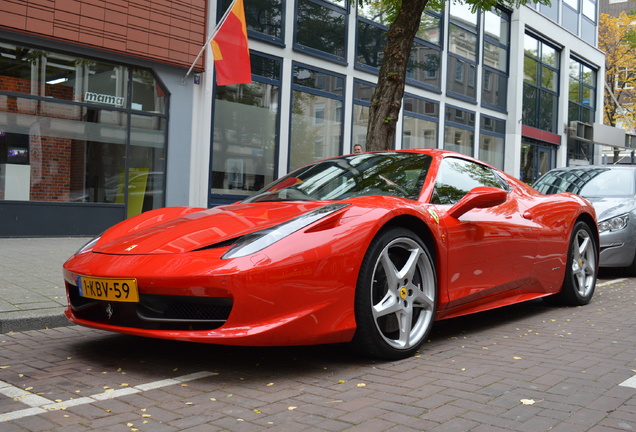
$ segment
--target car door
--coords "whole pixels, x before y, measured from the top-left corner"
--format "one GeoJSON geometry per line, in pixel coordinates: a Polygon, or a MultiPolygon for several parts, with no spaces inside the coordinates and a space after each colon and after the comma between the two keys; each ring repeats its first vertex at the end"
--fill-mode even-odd
{"type": "Polygon", "coordinates": [[[510,186],[490,168],[472,161],[454,157],[447,157],[440,164],[431,203],[435,204],[441,221],[447,229],[445,271],[440,272],[446,279],[449,307],[476,300],[510,290],[522,287],[530,276],[538,245],[538,234],[533,222],[523,217],[523,203],[517,191],[510,186]],[[448,215],[449,209],[472,189],[481,186],[501,188],[507,191],[506,201],[499,205],[487,208],[475,208],[456,218],[448,215]]]}

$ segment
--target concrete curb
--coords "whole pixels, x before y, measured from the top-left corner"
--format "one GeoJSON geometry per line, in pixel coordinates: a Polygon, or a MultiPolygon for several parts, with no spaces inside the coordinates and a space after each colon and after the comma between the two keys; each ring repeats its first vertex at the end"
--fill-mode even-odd
{"type": "Polygon", "coordinates": [[[63,309],[59,308],[45,309],[27,311],[5,312],[0,315],[0,334],[12,332],[19,332],[33,330],[40,330],[50,328],[60,327],[72,325],[63,314],[63,309]]]}

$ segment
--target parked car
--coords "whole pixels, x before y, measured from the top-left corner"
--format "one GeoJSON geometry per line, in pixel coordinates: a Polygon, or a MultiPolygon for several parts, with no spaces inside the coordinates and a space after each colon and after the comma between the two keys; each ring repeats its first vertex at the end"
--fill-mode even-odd
{"type": "Polygon", "coordinates": [[[540,178],[533,186],[540,192],[546,194],[572,192],[589,200],[595,208],[600,232],[600,267],[624,267],[632,274],[636,275],[636,166],[626,166],[604,165],[602,166],[583,166],[553,169],[540,178]]]}
{"type": "Polygon", "coordinates": [[[362,354],[385,359],[398,359],[414,354],[426,340],[434,321],[473,313],[546,296],[569,305],[587,305],[594,293],[598,265],[598,233],[593,206],[574,194],[543,195],[514,178],[470,157],[443,150],[411,150],[355,154],[319,161],[296,170],[240,202],[208,209],[180,207],[153,210],[119,223],[85,246],[63,265],[69,305],[65,315],[74,323],[104,330],[166,339],[253,346],[296,345],[349,342],[362,354]]]}

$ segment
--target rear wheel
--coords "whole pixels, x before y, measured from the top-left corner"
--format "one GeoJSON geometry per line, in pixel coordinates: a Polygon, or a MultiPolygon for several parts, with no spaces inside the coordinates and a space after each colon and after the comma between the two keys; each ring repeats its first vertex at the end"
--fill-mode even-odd
{"type": "Polygon", "coordinates": [[[598,248],[596,238],[587,223],[583,222],[577,222],[571,235],[571,239],[568,254],[567,268],[563,285],[561,292],[554,297],[565,305],[578,306],[588,304],[591,300],[594,293],[596,283],[598,268],[598,248]]]}
{"type": "Polygon", "coordinates": [[[355,304],[355,310],[357,329],[353,341],[354,346],[365,354],[373,357],[394,360],[411,356],[423,344],[431,330],[435,311],[437,291],[435,269],[431,256],[426,246],[412,231],[400,228],[392,228],[380,234],[371,244],[363,261],[358,279],[355,304]]]}

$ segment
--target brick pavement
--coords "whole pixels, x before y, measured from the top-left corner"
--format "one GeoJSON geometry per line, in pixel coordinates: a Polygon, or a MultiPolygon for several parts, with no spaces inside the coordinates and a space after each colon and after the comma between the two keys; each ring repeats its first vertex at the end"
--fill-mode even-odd
{"type": "Polygon", "coordinates": [[[636,374],[636,279],[599,286],[592,304],[577,308],[553,308],[540,301],[437,323],[430,340],[418,356],[397,362],[380,362],[357,358],[341,346],[274,348],[238,348],[138,338],[72,326],[0,335],[0,428],[3,432],[26,431],[178,431],[320,431],[541,432],[598,432],[636,430],[636,388],[621,385],[636,374]],[[10,418],[25,409],[31,409],[21,418],[10,418]],[[198,380],[182,381],[200,372],[198,380]],[[35,400],[35,408],[24,403],[35,400]]]}

